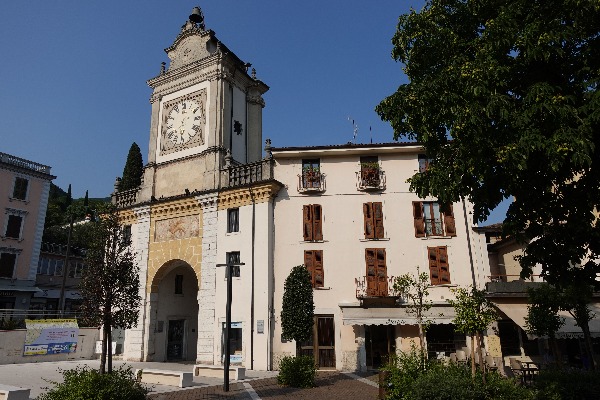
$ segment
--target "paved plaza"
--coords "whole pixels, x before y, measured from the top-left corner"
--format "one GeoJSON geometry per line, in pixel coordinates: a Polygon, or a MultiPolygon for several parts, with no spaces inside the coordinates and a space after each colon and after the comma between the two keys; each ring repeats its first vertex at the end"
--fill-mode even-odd
{"type": "MultiPolygon", "coordinates": [[[[157,400],[240,399],[260,400],[258,399],[281,400],[308,399],[312,400],[329,399],[376,399],[378,392],[375,373],[358,375],[335,372],[317,372],[316,387],[308,389],[302,389],[283,387],[277,384],[276,379],[277,371],[247,371],[245,381],[232,381],[229,392],[222,391],[223,379],[219,378],[198,376],[193,378],[193,386],[185,388],[161,385],[151,385],[150,399],[157,400]]],[[[79,361],[48,362],[0,365],[0,384],[22,387],[31,389],[31,400],[52,387],[50,381],[62,381],[61,370],[73,369],[78,366],[85,366],[95,369],[99,368],[99,360],[83,360],[79,361]]],[[[153,362],[130,362],[114,361],[115,368],[125,364],[135,369],[156,369],[180,371],[191,371],[194,364],[153,362]]]]}

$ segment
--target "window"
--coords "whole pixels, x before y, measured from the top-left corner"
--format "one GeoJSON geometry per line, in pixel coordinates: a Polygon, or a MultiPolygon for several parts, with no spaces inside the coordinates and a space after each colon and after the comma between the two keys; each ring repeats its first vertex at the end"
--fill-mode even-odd
{"type": "Polygon", "coordinates": [[[302,187],[306,189],[316,189],[320,188],[321,184],[320,161],[319,159],[303,159],[302,162],[302,187]]]}
{"type": "Polygon", "coordinates": [[[456,236],[456,229],[452,205],[441,206],[436,202],[413,202],[413,210],[415,233],[415,237],[436,236],[456,236]]]}
{"type": "Polygon", "coordinates": [[[122,240],[124,245],[128,245],[131,243],[132,233],[132,229],[131,225],[124,225],[122,229],[122,240]]]}
{"type": "Polygon", "coordinates": [[[451,283],[450,276],[447,252],[447,246],[439,246],[437,247],[428,247],[428,257],[431,285],[449,284],[451,283]]]}
{"type": "Polygon", "coordinates": [[[381,202],[369,202],[363,204],[364,228],[364,234],[366,239],[380,239],[384,238],[383,215],[381,202]]]}
{"type": "Polygon", "coordinates": [[[422,173],[426,171],[429,167],[429,166],[431,159],[430,159],[424,154],[420,154],[418,155],[419,173],[422,173]]]}
{"type": "MultiPolygon", "coordinates": [[[[227,264],[240,264],[240,253],[241,252],[238,251],[234,252],[227,252],[226,255],[227,264]]],[[[236,265],[232,267],[232,277],[240,277],[240,265],[236,265]]],[[[226,275],[226,280],[227,278],[227,273],[226,275]]]]}
{"type": "Polygon", "coordinates": [[[19,215],[10,215],[9,213],[5,233],[5,237],[17,239],[21,238],[21,232],[23,217],[19,215]]]}
{"type": "Polygon", "coordinates": [[[12,198],[20,200],[26,200],[27,196],[28,186],[28,179],[20,177],[16,177],[15,179],[12,198]]]}
{"type": "Polygon", "coordinates": [[[386,267],[386,251],[382,248],[367,248],[365,251],[366,271],[367,289],[367,296],[387,296],[388,292],[387,265],[386,267]]]}
{"type": "Polygon", "coordinates": [[[72,260],[70,260],[69,263],[69,267],[68,276],[71,278],[81,278],[83,272],[84,264],[80,262],[72,260]]]}
{"type": "Polygon", "coordinates": [[[232,208],[227,210],[227,232],[230,233],[235,232],[239,232],[239,208],[232,208]]]}
{"type": "Polygon", "coordinates": [[[317,204],[307,205],[303,206],[303,235],[304,241],[314,241],[323,240],[322,225],[322,210],[321,206],[317,204]]]}
{"type": "Polygon", "coordinates": [[[174,293],[177,294],[182,295],[183,293],[183,275],[178,274],[176,275],[175,276],[175,288],[174,293]]]}
{"type": "Polygon", "coordinates": [[[2,252],[4,253],[0,253],[0,278],[13,278],[14,271],[16,264],[17,254],[10,253],[6,253],[2,252]]]}
{"type": "Polygon", "coordinates": [[[308,270],[311,276],[311,280],[313,288],[324,287],[324,280],[323,257],[323,250],[308,250],[304,252],[304,264],[308,270]]]}

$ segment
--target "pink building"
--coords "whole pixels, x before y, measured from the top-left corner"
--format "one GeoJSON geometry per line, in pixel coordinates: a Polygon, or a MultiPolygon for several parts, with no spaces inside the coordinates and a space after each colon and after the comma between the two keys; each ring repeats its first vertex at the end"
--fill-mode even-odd
{"type": "Polygon", "coordinates": [[[31,295],[39,290],[35,285],[36,274],[51,181],[56,177],[50,174],[50,167],[4,153],[0,153],[0,207],[1,211],[0,216],[0,319],[7,309],[29,309],[31,295]]]}

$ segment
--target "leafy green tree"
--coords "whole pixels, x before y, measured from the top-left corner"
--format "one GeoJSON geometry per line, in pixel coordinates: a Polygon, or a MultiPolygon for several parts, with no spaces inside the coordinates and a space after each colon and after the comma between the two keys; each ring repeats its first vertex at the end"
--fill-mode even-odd
{"type": "Polygon", "coordinates": [[[302,342],[309,340],[312,335],[314,321],[314,312],[313,291],[310,274],[304,264],[293,267],[284,284],[284,290],[281,314],[282,338],[288,340],[294,340],[297,347],[302,342]]]}
{"type": "MultiPolygon", "coordinates": [[[[493,305],[485,296],[485,291],[471,286],[470,290],[463,288],[450,289],[456,298],[447,300],[454,308],[455,312],[455,316],[453,323],[457,331],[471,336],[471,370],[474,379],[476,371],[475,364],[475,338],[477,338],[479,360],[483,360],[482,347],[482,333],[487,330],[490,324],[496,320],[497,314],[493,305]]],[[[484,382],[485,380],[485,363],[481,362],[479,363],[484,370],[484,382]]]]}
{"type": "Polygon", "coordinates": [[[138,145],[134,141],[129,150],[125,166],[124,167],[122,178],[119,184],[119,190],[122,191],[139,187],[140,186],[143,172],[143,163],[141,151],[138,145]]]}
{"type": "Polygon", "coordinates": [[[113,328],[129,329],[137,324],[141,298],[139,294],[140,287],[139,274],[139,269],[135,261],[135,257],[130,248],[130,244],[122,231],[117,210],[108,204],[96,222],[91,222],[92,230],[85,261],[86,265],[80,286],[81,295],[83,299],[81,311],[84,318],[103,327],[102,350],[100,373],[112,372],[112,340],[111,333],[113,328]]]}
{"type": "Polygon", "coordinates": [[[527,243],[524,256],[520,259],[523,277],[530,276],[535,265],[541,265],[543,278],[560,289],[585,280],[586,284],[594,284],[600,268],[600,226],[596,210],[600,210],[600,33],[600,2],[585,0],[505,0],[428,0],[424,8],[401,16],[393,40],[392,57],[402,63],[409,80],[377,106],[376,112],[393,126],[396,138],[414,139],[422,143],[430,161],[427,171],[416,174],[410,179],[411,188],[421,197],[431,195],[446,203],[466,198],[473,202],[475,219],[482,222],[503,199],[513,198],[504,223],[504,233],[527,243]]]}
{"type": "Polygon", "coordinates": [[[428,299],[429,293],[430,279],[428,274],[424,272],[420,273],[419,267],[417,267],[417,273],[415,277],[412,273],[407,273],[395,278],[393,288],[396,292],[402,295],[407,302],[405,306],[408,313],[415,316],[419,330],[420,349],[426,356],[427,352],[425,341],[425,333],[431,322],[425,315],[432,307],[433,302],[428,299]]]}
{"type": "Polygon", "coordinates": [[[547,283],[536,288],[529,288],[528,292],[530,305],[528,307],[528,314],[525,319],[528,332],[538,336],[548,336],[551,350],[553,357],[556,362],[560,362],[560,355],[556,339],[556,333],[564,323],[564,319],[557,314],[561,308],[562,301],[560,291],[547,283]]]}

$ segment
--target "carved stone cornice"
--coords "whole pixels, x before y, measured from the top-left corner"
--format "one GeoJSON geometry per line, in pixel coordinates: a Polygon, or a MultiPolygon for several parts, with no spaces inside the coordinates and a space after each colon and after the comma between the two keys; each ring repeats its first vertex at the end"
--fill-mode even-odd
{"type": "Polygon", "coordinates": [[[260,105],[263,109],[265,106],[265,102],[261,95],[257,95],[255,96],[249,95],[247,98],[248,103],[253,104],[260,105]]]}
{"type": "Polygon", "coordinates": [[[218,194],[216,193],[209,193],[211,194],[200,195],[195,197],[196,200],[200,203],[202,208],[207,208],[216,206],[218,202],[218,194]]]}
{"type": "Polygon", "coordinates": [[[218,210],[222,210],[230,208],[252,205],[253,199],[255,203],[264,203],[275,197],[282,186],[277,182],[273,181],[273,182],[262,183],[247,187],[228,190],[220,192],[218,200],[218,210]]]}
{"type": "MultiPolygon", "coordinates": [[[[148,81],[149,86],[155,89],[150,98],[150,103],[153,103],[165,96],[196,84],[217,79],[219,72],[218,70],[210,70],[203,73],[195,74],[193,73],[197,71],[210,66],[213,64],[216,65],[216,62],[202,66],[198,65],[197,68],[192,68],[177,76],[171,77],[159,83],[155,86],[148,81]],[[187,75],[189,75],[186,80],[183,78],[187,75]],[[162,86],[159,88],[156,86],[162,86]]],[[[193,66],[197,63],[193,63],[180,69],[186,69],[191,66],[193,66]]]]}
{"type": "Polygon", "coordinates": [[[123,210],[120,210],[118,215],[119,217],[119,222],[124,225],[132,225],[136,223],[137,221],[137,216],[134,210],[132,209],[127,209],[123,210]]]}
{"type": "Polygon", "coordinates": [[[152,206],[151,211],[152,218],[158,218],[168,216],[176,216],[198,214],[200,210],[201,206],[200,202],[194,197],[185,197],[169,202],[165,202],[152,206]]]}
{"type": "Polygon", "coordinates": [[[210,29],[206,30],[198,26],[191,25],[187,24],[183,26],[182,30],[176,38],[171,46],[164,50],[168,53],[174,50],[181,41],[190,36],[198,35],[202,37],[214,37],[215,32],[210,29]]]}

